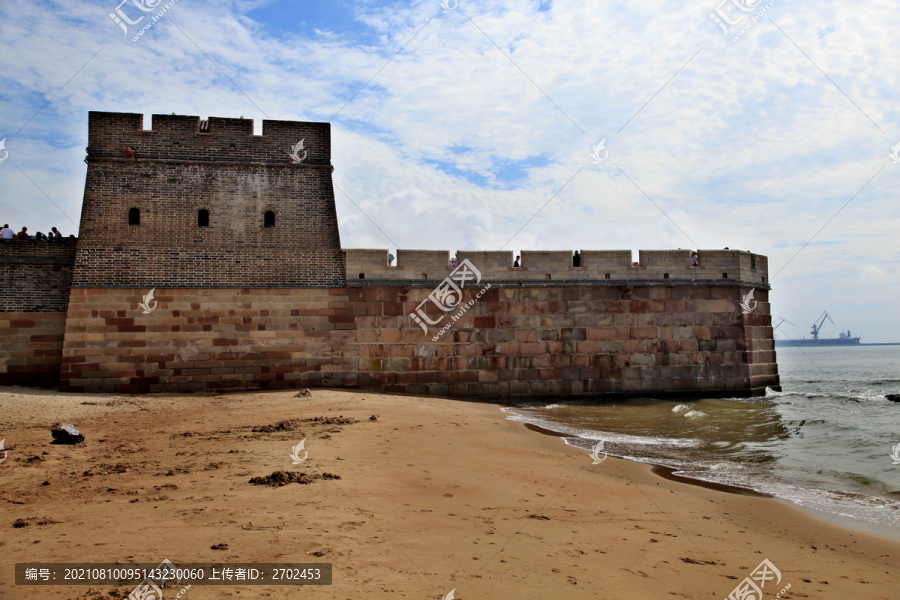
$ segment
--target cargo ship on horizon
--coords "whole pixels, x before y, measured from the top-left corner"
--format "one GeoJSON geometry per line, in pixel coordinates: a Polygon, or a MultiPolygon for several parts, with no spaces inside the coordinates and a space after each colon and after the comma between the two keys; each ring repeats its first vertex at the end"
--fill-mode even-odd
{"type": "Polygon", "coordinates": [[[849,330],[840,333],[838,338],[820,338],[819,335],[826,319],[833,324],[834,323],[827,311],[823,311],[823,313],[811,327],[811,332],[812,338],[793,339],[781,339],[775,338],[774,343],[775,347],[792,347],[829,346],[847,346],[860,345],[861,337],[853,337],[849,330]]]}

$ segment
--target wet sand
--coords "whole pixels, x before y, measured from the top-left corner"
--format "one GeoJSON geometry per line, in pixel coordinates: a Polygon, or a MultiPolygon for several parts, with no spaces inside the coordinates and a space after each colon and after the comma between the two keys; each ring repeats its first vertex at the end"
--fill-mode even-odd
{"type": "Polygon", "coordinates": [[[900,541],[839,528],[775,500],[702,487],[659,476],[650,466],[609,458],[595,465],[587,453],[505,419],[497,404],[319,389],[299,398],[296,391],[213,395],[145,396],[79,395],[21,388],[0,388],[0,439],[6,438],[7,458],[0,467],[0,598],[125,598],[133,586],[12,586],[14,562],[220,562],[332,562],[334,584],[302,589],[278,586],[191,587],[181,598],[440,598],[455,588],[456,600],[542,598],[725,598],[766,557],[781,571],[782,580],[766,584],[764,598],[772,598],[789,583],[791,588],[782,598],[900,599],[900,541]],[[72,423],[86,435],[85,447],[53,446],[49,428],[54,422],[72,423]],[[303,482],[269,487],[248,482],[281,471],[307,475],[303,482]],[[302,439],[307,458],[295,466],[289,454],[302,439]]]}

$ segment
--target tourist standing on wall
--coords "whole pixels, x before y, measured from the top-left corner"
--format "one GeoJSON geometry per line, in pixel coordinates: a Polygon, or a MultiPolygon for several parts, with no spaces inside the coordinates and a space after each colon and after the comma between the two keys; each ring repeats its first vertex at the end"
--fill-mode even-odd
{"type": "Polygon", "coordinates": [[[52,227],[49,235],[50,239],[60,239],[62,238],[62,234],[58,231],[56,227],[52,227]]]}
{"type": "Polygon", "coordinates": [[[521,257],[517,255],[514,262],[513,267],[516,268],[520,267],[520,259],[521,257]]]}
{"type": "Polygon", "coordinates": [[[4,224],[3,228],[0,231],[0,239],[14,239],[15,235],[14,231],[10,228],[8,224],[4,224]]]}
{"type": "Polygon", "coordinates": [[[30,235],[27,232],[27,227],[23,227],[21,231],[15,236],[19,239],[27,240],[30,239],[30,235]]]}
{"type": "Polygon", "coordinates": [[[580,252],[576,250],[574,253],[573,258],[573,266],[576,267],[580,267],[581,265],[581,257],[580,252]]]}
{"type": "Polygon", "coordinates": [[[450,260],[450,267],[451,269],[455,269],[458,265],[457,257],[454,255],[450,260]]]}
{"type": "Polygon", "coordinates": [[[691,266],[694,267],[698,266],[698,256],[697,252],[692,252],[691,255],[691,266]]]}

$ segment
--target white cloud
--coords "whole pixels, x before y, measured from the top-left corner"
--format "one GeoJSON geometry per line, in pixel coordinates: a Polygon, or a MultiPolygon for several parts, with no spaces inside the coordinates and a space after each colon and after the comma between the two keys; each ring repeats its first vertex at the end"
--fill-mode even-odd
{"type": "MultiPolygon", "coordinates": [[[[708,17],[717,2],[603,4],[557,0],[546,10],[529,0],[461,2],[457,10],[443,15],[437,2],[357,4],[358,36],[330,30],[286,37],[247,17],[249,9],[267,4],[180,0],[168,13],[184,34],[164,18],[137,43],[123,37],[108,15],[115,6],[77,0],[63,4],[10,0],[1,7],[0,48],[3,57],[0,138],[6,136],[11,159],[0,165],[0,219],[35,230],[68,224],[16,168],[24,170],[77,222],[83,183],[87,110],[170,113],[276,119],[327,120],[376,74],[333,122],[335,181],[401,248],[498,249],[580,169],[584,168],[510,244],[509,248],[686,248],[692,243],[618,170],[618,166],[701,247],[744,247],[770,256],[771,274],[790,261],[773,284],[774,313],[806,323],[821,304],[850,307],[852,295],[897,297],[898,211],[892,195],[900,175],[886,155],[900,138],[900,117],[892,102],[899,76],[892,64],[892,34],[900,23],[900,10],[888,0],[866,0],[850,5],[833,0],[802,6],[781,1],[738,42],[730,42],[708,17]],[[796,259],[791,256],[882,167],[886,167],[796,259]],[[593,165],[587,153],[604,136],[611,156],[603,165],[593,165]],[[514,163],[526,165],[521,177],[508,178],[504,170],[514,163]],[[19,135],[18,129],[53,96],[52,100],[19,135]],[[666,84],[699,49],[691,64],[666,84]],[[838,290],[852,280],[853,293],[838,290]]],[[[394,245],[336,189],[342,241],[346,247],[386,247],[394,245]]],[[[900,324],[890,309],[877,307],[841,317],[871,341],[900,339],[900,324]]]]}

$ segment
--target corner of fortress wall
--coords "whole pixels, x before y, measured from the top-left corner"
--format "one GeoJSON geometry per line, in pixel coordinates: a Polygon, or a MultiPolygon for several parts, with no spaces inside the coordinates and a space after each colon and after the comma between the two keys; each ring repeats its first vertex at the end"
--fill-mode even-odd
{"type": "Polygon", "coordinates": [[[454,311],[445,312],[434,304],[432,290],[452,273],[449,251],[399,249],[394,266],[387,265],[387,249],[341,249],[332,185],[329,124],[263,121],[263,135],[255,137],[250,120],[154,115],[152,130],[142,130],[142,115],[92,112],[89,118],[88,165],[80,240],[65,253],[21,256],[26,247],[0,244],[4,283],[12,283],[32,257],[60,268],[38,295],[42,304],[23,294],[4,304],[0,317],[0,383],[60,381],[60,389],[72,391],[129,392],[336,387],[467,397],[606,396],[634,394],[728,396],[756,394],[779,385],[768,300],[766,257],[733,250],[700,250],[699,266],[691,267],[688,250],[583,250],[581,266],[573,267],[571,251],[521,251],[521,267],[512,268],[513,252],[457,251],[456,258],[478,268],[482,284],[468,282],[454,311]],[[746,315],[740,305],[752,289],[757,305],[746,315]],[[295,165],[288,155],[303,139],[303,161],[295,165]],[[141,223],[129,226],[128,213],[135,207],[141,223]],[[198,211],[209,213],[209,227],[199,226],[198,211]],[[423,315],[435,325],[420,327],[413,315],[423,315]],[[265,213],[274,213],[275,227],[266,227],[265,213]]]}

